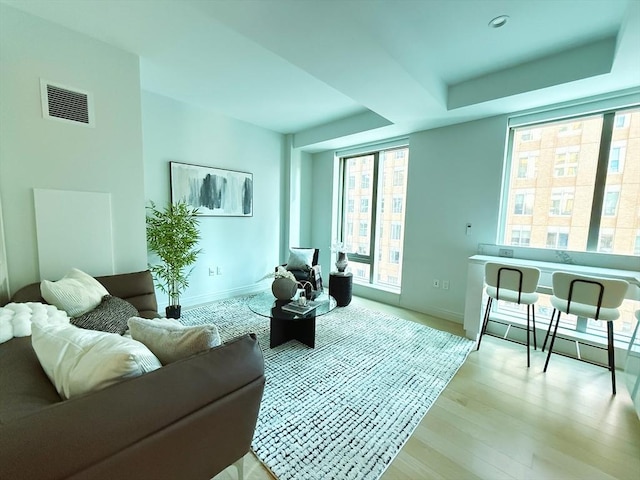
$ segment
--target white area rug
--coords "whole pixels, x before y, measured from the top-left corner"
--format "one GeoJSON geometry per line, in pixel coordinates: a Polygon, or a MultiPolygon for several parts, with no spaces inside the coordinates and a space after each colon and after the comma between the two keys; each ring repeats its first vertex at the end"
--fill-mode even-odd
{"type": "Polygon", "coordinates": [[[319,317],[316,324],[316,348],[312,349],[295,341],[291,341],[273,349],[269,349],[269,319],[253,314],[246,305],[247,297],[238,297],[184,312],[181,320],[188,325],[214,323],[218,326],[223,341],[248,332],[256,333],[265,356],[266,386],[252,447],[258,458],[281,480],[323,480],[334,479],[375,480],[379,478],[400,450],[431,406],[465,360],[473,345],[470,340],[383,313],[352,305],[319,317]]]}

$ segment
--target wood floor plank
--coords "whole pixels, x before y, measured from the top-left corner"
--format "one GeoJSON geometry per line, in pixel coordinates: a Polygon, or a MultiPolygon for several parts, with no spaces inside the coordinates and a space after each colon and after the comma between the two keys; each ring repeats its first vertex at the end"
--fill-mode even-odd
{"type": "MultiPolygon", "coordinates": [[[[523,479],[638,480],[640,476],[640,422],[622,380],[618,374],[618,394],[612,397],[610,389],[610,374],[606,369],[553,354],[547,374],[542,372],[546,353],[531,350],[532,367],[526,368],[526,347],[494,337],[486,336],[479,351],[473,351],[465,363],[440,396],[384,474],[381,480],[498,479],[523,479]]],[[[465,335],[461,325],[392,306],[354,297],[353,304],[375,309],[459,335],[465,335]]],[[[274,478],[252,453],[245,456],[245,479],[250,480],[270,480],[274,478]]],[[[235,469],[231,467],[214,478],[218,480],[237,480],[235,469]]]]}

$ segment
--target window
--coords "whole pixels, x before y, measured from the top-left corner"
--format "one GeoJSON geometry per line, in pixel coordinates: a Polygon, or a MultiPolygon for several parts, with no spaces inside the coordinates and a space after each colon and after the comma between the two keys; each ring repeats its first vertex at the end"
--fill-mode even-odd
{"type": "Polygon", "coordinates": [[[354,203],[355,203],[354,199],[349,199],[348,202],[348,208],[347,206],[348,212],[354,212],[354,203]]]}
{"type": "Polygon", "coordinates": [[[613,229],[601,229],[598,242],[598,247],[597,251],[604,253],[612,253],[613,249],[614,236],[613,229]]]}
{"type": "Polygon", "coordinates": [[[409,149],[405,146],[401,146],[340,158],[341,176],[344,183],[341,190],[343,211],[339,212],[340,218],[341,241],[356,246],[356,252],[349,255],[350,264],[354,274],[354,282],[382,286],[393,291],[400,291],[402,275],[402,238],[404,226],[404,214],[406,198],[406,174],[408,165],[409,149]],[[347,226],[350,222],[359,224],[357,242],[353,239],[347,226]],[[352,189],[348,187],[351,176],[361,179],[360,185],[352,189]],[[357,203],[361,208],[356,212],[349,209],[349,205],[357,203]]]}
{"type": "Polygon", "coordinates": [[[392,223],[391,226],[390,239],[393,240],[399,240],[401,239],[401,235],[402,225],[399,223],[392,223]]]}
{"type": "Polygon", "coordinates": [[[579,147],[571,147],[569,148],[562,148],[557,150],[556,154],[554,170],[554,176],[558,177],[569,176],[576,176],[578,164],[579,147]]]}
{"type": "Polygon", "coordinates": [[[532,215],[533,211],[534,197],[534,190],[529,189],[525,190],[516,190],[514,193],[514,204],[513,215],[532,215]]]}
{"type": "Polygon", "coordinates": [[[622,128],[626,128],[628,124],[629,115],[625,114],[617,114],[615,118],[614,124],[614,128],[618,129],[622,128]]]}
{"type": "Polygon", "coordinates": [[[502,205],[497,243],[504,245],[517,245],[539,248],[565,249],[586,252],[608,252],[621,255],[639,255],[636,246],[636,238],[640,225],[640,211],[637,200],[640,196],[640,155],[631,153],[640,143],[640,107],[586,115],[565,120],[510,127],[502,205]],[[535,157],[535,175],[530,177],[529,161],[535,157]],[[601,142],[611,147],[601,150],[601,142]],[[524,225],[531,229],[524,232],[524,225]]]}
{"type": "Polygon", "coordinates": [[[535,167],[537,155],[535,152],[524,152],[519,155],[517,178],[535,178],[535,167]]]}
{"type": "Polygon", "coordinates": [[[604,216],[614,216],[616,215],[619,197],[620,191],[619,186],[611,186],[606,189],[604,198],[603,213],[604,216]]]}
{"type": "Polygon", "coordinates": [[[557,188],[552,190],[551,197],[551,205],[549,215],[555,215],[570,216],[573,210],[574,194],[573,188],[557,188]]]}
{"type": "Polygon", "coordinates": [[[354,189],[355,187],[355,177],[356,176],[353,175],[349,176],[348,187],[350,189],[354,189]]]}
{"type": "Polygon", "coordinates": [[[402,213],[404,200],[404,197],[394,196],[392,202],[392,213],[402,213]]]}
{"type": "Polygon", "coordinates": [[[531,237],[531,226],[513,226],[511,233],[511,240],[510,244],[517,246],[529,246],[531,237]]]}
{"type": "Polygon", "coordinates": [[[624,159],[626,151],[626,142],[622,141],[623,142],[613,142],[609,156],[608,173],[621,173],[623,169],[624,159]]]}
{"type": "Polygon", "coordinates": [[[553,227],[549,227],[547,234],[546,247],[547,248],[562,250],[566,250],[568,246],[569,233],[568,229],[564,228],[553,227]]]}
{"type": "Polygon", "coordinates": [[[361,177],[361,188],[364,189],[368,189],[370,185],[370,178],[368,174],[363,174],[361,177]]]}
{"type": "Polygon", "coordinates": [[[639,229],[637,233],[636,233],[634,245],[634,255],[636,255],[640,256],[640,231],[639,229]]]}

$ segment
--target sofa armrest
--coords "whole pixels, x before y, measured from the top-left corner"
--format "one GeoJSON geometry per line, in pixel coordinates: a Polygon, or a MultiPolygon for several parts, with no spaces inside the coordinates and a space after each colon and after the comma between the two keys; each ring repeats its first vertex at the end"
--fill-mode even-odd
{"type": "Polygon", "coordinates": [[[59,403],[0,427],[0,478],[43,479],[69,478],[210,478],[245,454],[249,449],[256,422],[264,384],[264,366],[262,354],[255,335],[246,335],[221,346],[168,365],[140,377],[124,381],[105,389],[59,403]]]}

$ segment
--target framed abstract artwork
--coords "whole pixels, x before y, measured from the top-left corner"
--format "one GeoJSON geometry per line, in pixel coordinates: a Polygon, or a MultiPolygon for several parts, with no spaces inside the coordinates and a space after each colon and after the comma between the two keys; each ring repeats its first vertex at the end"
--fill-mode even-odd
{"type": "Polygon", "coordinates": [[[190,206],[198,209],[198,215],[205,216],[240,216],[245,217],[253,215],[253,174],[205,166],[193,165],[175,162],[170,163],[171,203],[182,201],[190,206]]]}

